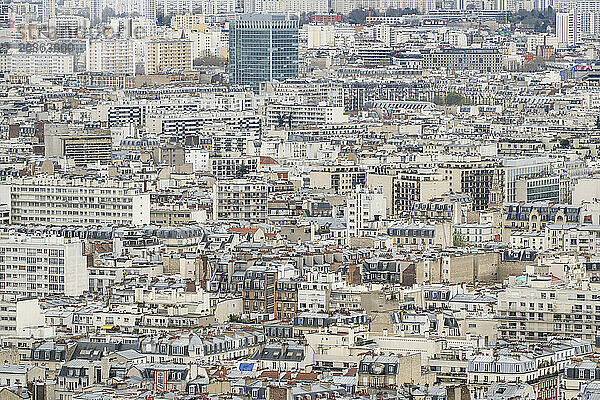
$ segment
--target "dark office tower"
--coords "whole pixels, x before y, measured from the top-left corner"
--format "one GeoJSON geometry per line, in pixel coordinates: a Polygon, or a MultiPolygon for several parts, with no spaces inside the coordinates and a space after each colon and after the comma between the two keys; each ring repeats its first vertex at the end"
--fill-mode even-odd
{"type": "Polygon", "coordinates": [[[276,80],[281,81],[298,76],[298,21],[286,19],[285,16],[273,15],[251,15],[230,23],[229,70],[230,83],[250,85],[257,91],[261,82],[272,81],[276,80]]]}

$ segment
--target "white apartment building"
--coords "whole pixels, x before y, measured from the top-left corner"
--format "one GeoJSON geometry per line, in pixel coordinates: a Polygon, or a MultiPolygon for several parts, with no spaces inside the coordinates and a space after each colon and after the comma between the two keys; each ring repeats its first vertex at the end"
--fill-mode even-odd
{"type": "Polygon", "coordinates": [[[545,249],[545,239],[546,235],[545,232],[514,231],[510,233],[510,244],[512,248],[532,249],[541,250],[545,249]]]}
{"type": "Polygon", "coordinates": [[[347,123],[349,119],[344,113],[344,107],[327,106],[322,104],[316,105],[282,104],[271,104],[266,107],[266,117],[267,125],[274,128],[281,127],[286,127],[319,126],[329,124],[334,124],[347,123]]]}
{"type": "Polygon", "coordinates": [[[10,220],[12,224],[78,225],[85,225],[92,224],[138,226],[150,224],[150,194],[144,193],[137,183],[128,181],[75,178],[59,178],[43,177],[14,178],[6,180],[0,187],[0,204],[7,204],[10,209],[10,220]]]}
{"type": "Polygon", "coordinates": [[[127,39],[117,39],[95,40],[88,39],[87,43],[86,66],[86,70],[92,72],[104,72],[116,74],[120,74],[135,75],[135,64],[134,41],[127,39]]]}
{"type": "Polygon", "coordinates": [[[481,224],[457,224],[453,226],[454,234],[458,235],[466,242],[470,244],[477,245],[482,245],[486,243],[490,242],[494,240],[494,229],[493,225],[481,224]]]}
{"type": "Polygon", "coordinates": [[[60,237],[37,237],[21,235],[12,235],[0,240],[0,288],[3,292],[22,297],[32,298],[53,295],[79,296],[88,290],[88,282],[87,260],[83,253],[83,243],[78,239],[67,239],[60,237]]]}
{"type": "Polygon", "coordinates": [[[30,75],[43,75],[72,74],[74,71],[74,58],[72,54],[62,53],[13,53],[11,56],[11,72],[15,74],[30,75]]]}
{"type": "Polygon", "coordinates": [[[312,281],[307,282],[299,282],[298,287],[298,311],[319,312],[327,312],[329,308],[330,284],[326,282],[312,281]]]}
{"type": "Polygon", "coordinates": [[[369,188],[358,187],[358,188],[348,193],[346,203],[346,217],[348,237],[353,237],[362,236],[363,230],[369,227],[369,222],[376,222],[382,220],[386,217],[386,198],[381,187],[369,188]]]}
{"type": "Polygon", "coordinates": [[[575,252],[578,254],[595,254],[600,247],[600,226],[596,225],[581,225],[555,224],[548,224],[545,229],[545,245],[544,250],[555,250],[569,252],[575,252]]]}
{"type": "Polygon", "coordinates": [[[498,294],[497,309],[497,316],[500,321],[499,332],[499,338],[526,341],[546,341],[549,336],[565,336],[584,339],[590,341],[597,347],[600,343],[600,337],[597,333],[600,329],[600,295],[596,284],[592,284],[587,287],[569,287],[553,282],[551,277],[529,276],[525,282],[521,282],[511,279],[507,288],[498,294]]]}
{"type": "Polygon", "coordinates": [[[89,20],[81,16],[67,15],[61,15],[51,18],[49,21],[49,37],[52,39],[73,39],[82,37],[86,34],[89,27],[89,20]]]}
{"type": "Polygon", "coordinates": [[[308,39],[308,48],[312,48],[333,47],[335,44],[335,25],[305,25],[307,31],[308,39]]]}
{"type": "Polygon", "coordinates": [[[213,219],[218,220],[248,221],[252,223],[264,223],[267,219],[267,186],[264,182],[241,179],[215,181],[213,188],[213,219]]]}
{"type": "Polygon", "coordinates": [[[220,28],[211,28],[205,31],[194,31],[189,33],[189,38],[192,43],[192,60],[204,57],[212,57],[227,58],[228,43],[223,40],[224,36],[220,28]]]}
{"type": "Polygon", "coordinates": [[[562,12],[556,13],[556,32],[557,40],[559,45],[571,46],[575,45],[578,41],[578,36],[579,32],[577,11],[573,9],[568,12],[562,12]]]}
{"type": "Polygon", "coordinates": [[[329,13],[329,0],[262,0],[262,12],[291,12],[308,13],[312,12],[317,13],[329,13]]]}
{"type": "Polygon", "coordinates": [[[193,165],[194,172],[205,171],[206,173],[209,169],[210,161],[210,152],[204,149],[198,148],[194,148],[190,149],[185,149],[185,162],[193,165]]]}
{"type": "Polygon", "coordinates": [[[11,336],[23,334],[26,329],[31,328],[36,328],[45,326],[45,319],[42,314],[39,304],[38,299],[23,299],[12,294],[4,294],[0,295],[0,336],[11,336]]]}

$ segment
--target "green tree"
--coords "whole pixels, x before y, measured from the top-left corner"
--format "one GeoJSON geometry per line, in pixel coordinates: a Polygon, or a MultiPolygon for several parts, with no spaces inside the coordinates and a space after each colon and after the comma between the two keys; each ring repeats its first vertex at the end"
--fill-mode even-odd
{"type": "Polygon", "coordinates": [[[468,103],[466,98],[464,96],[454,92],[449,92],[446,96],[445,100],[445,104],[448,105],[463,105],[468,103]]]}
{"type": "Polygon", "coordinates": [[[465,239],[460,233],[456,232],[453,235],[453,246],[456,247],[465,247],[468,243],[465,239]]]}
{"type": "MultiPolygon", "coordinates": [[[[351,11],[348,16],[348,21],[353,24],[364,24],[366,19],[368,15],[368,11],[367,11],[363,9],[356,9],[352,11],[351,11]]],[[[371,12],[374,13],[374,11],[371,12]]]]}

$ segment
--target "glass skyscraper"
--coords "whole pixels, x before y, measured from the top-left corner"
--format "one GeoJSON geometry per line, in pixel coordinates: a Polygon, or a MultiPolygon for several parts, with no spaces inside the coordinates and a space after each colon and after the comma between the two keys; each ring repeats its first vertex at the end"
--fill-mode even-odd
{"type": "Polygon", "coordinates": [[[251,85],[257,91],[261,82],[277,80],[281,81],[298,76],[298,21],[289,19],[281,15],[252,15],[245,16],[240,20],[230,22],[229,43],[229,76],[231,84],[238,84],[251,85]]]}

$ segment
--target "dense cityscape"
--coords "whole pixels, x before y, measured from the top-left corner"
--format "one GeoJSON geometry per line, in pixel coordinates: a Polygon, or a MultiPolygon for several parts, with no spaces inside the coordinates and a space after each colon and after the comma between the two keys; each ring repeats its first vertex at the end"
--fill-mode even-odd
{"type": "Polygon", "coordinates": [[[0,400],[323,400],[600,400],[600,0],[0,0],[0,400]]]}

